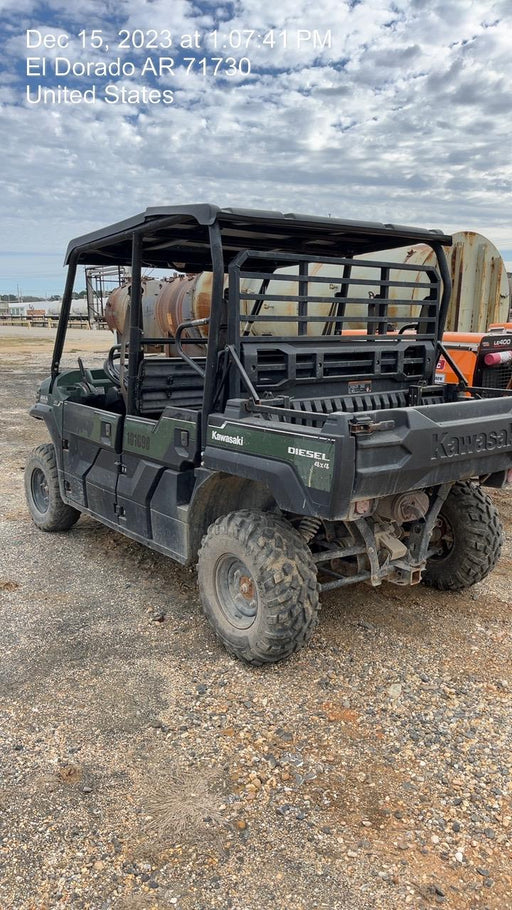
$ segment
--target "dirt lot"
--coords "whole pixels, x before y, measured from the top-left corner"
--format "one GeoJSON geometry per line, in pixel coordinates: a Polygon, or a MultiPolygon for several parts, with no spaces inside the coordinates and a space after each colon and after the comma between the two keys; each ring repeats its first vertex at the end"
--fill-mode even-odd
{"type": "MultiPolygon", "coordinates": [[[[324,598],[321,625],[311,646],[281,665],[252,670],[230,659],[217,644],[199,610],[194,574],[84,517],[68,534],[43,534],[32,525],[23,502],[23,465],[29,449],[46,439],[44,426],[27,415],[38,382],[49,370],[52,330],[0,328],[1,411],[0,542],[1,679],[0,910],[52,910],[58,908],[101,910],[229,910],[352,910],[376,908],[512,908],[510,753],[512,533],[512,493],[494,494],[509,536],[502,559],[493,576],[464,595],[447,595],[422,588],[358,586],[324,598]]],[[[100,363],[112,339],[109,333],[73,330],[69,340],[69,363],[84,351],[86,363],[100,363]]]]}

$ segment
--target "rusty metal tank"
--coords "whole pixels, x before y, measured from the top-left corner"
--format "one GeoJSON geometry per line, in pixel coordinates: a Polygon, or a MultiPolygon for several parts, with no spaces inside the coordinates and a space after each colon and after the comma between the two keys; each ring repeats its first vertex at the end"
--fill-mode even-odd
{"type": "MultiPolygon", "coordinates": [[[[155,305],[155,315],[157,322],[164,334],[174,337],[179,325],[184,322],[207,318],[210,314],[213,276],[211,272],[203,272],[196,275],[179,276],[164,283],[155,305]]],[[[182,339],[205,339],[208,335],[208,325],[189,327],[182,332],[182,339]]],[[[188,354],[196,356],[204,355],[206,349],[204,343],[193,344],[189,343],[183,346],[188,354]]]]}
{"type": "MultiPolygon", "coordinates": [[[[143,329],[146,337],[174,339],[178,326],[184,322],[209,317],[212,287],[212,273],[204,272],[196,275],[179,275],[171,278],[155,279],[144,277],[142,281],[142,301],[143,329]]],[[[127,327],[127,316],[130,300],[131,285],[129,281],[110,294],[105,307],[105,317],[110,330],[118,332],[122,337],[127,327]]],[[[183,332],[182,338],[196,339],[207,338],[208,326],[192,326],[183,332]]],[[[186,344],[186,350],[190,355],[198,356],[205,354],[205,345],[199,344],[186,344]]],[[[170,354],[176,354],[175,344],[166,345],[170,354]]]]}
{"type": "MultiPolygon", "coordinates": [[[[485,331],[491,323],[506,320],[511,305],[511,293],[504,261],[494,244],[481,234],[469,230],[453,233],[453,246],[445,248],[452,279],[452,295],[447,320],[446,331],[485,331]]],[[[364,255],[354,259],[352,278],[373,279],[376,270],[364,266],[364,259],[420,266],[436,266],[436,257],[431,247],[421,244],[413,246],[364,255]]],[[[260,311],[261,320],[252,325],[251,334],[293,335],[297,333],[297,324],[293,322],[264,321],[264,315],[296,315],[296,304],[279,301],[266,301],[260,311]]],[[[389,320],[398,315],[414,317],[418,315],[419,305],[425,293],[424,288],[390,288],[389,320]],[[402,306],[393,306],[394,298],[408,299],[419,302],[408,311],[402,306]]],[[[310,268],[310,274],[335,278],[334,283],[310,285],[309,294],[319,297],[331,295],[338,290],[342,275],[342,266],[317,265],[310,268]]],[[[297,282],[270,282],[266,293],[294,296],[297,292],[297,282]]],[[[422,271],[403,270],[398,267],[392,270],[392,279],[400,281],[422,281],[422,271]]],[[[354,285],[350,285],[348,295],[354,297],[378,293],[379,285],[364,285],[364,293],[354,285]]],[[[357,320],[359,306],[348,303],[345,315],[355,317],[345,325],[349,328],[363,327],[357,320]]],[[[331,304],[319,302],[308,307],[310,314],[328,317],[331,304]]],[[[308,335],[322,335],[323,322],[308,324],[308,335]]],[[[259,282],[245,281],[244,289],[257,292],[259,282]]],[[[298,267],[277,270],[283,274],[298,274],[298,267]]],[[[247,300],[242,312],[249,313],[253,302],[247,300]]]]}
{"type": "MultiPolygon", "coordinates": [[[[501,255],[493,243],[481,234],[471,231],[460,231],[453,234],[453,246],[445,248],[452,278],[452,293],[446,325],[446,331],[480,332],[486,331],[490,323],[500,321],[506,318],[510,307],[510,293],[505,264],[501,255]]],[[[435,254],[429,246],[420,244],[408,249],[389,252],[382,257],[390,260],[400,254],[404,264],[422,266],[435,265],[435,254]]],[[[413,299],[421,299],[421,289],[413,289],[413,299]]],[[[420,280],[420,273],[413,277],[420,280]]]]}
{"type": "MultiPolygon", "coordinates": [[[[464,230],[453,235],[454,245],[446,250],[452,277],[453,288],[446,329],[460,331],[485,331],[491,322],[500,322],[507,319],[510,305],[510,291],[504,261],[496,248],[484,235],[464,230]]],[[[181,322],[206,318],[210,312],[212,275],[209,271],[194,275],[181,275],[168,279],[143,278],[142,310],[146,337],[174,337],[181,322]]],[[[351,278],[373,279],[376,271],[364,264],[367,259],[397,263],[391,277],[400,281],[421,281],[424,273],[401,269],[400,263],[419,267],[437,264],[435,254],[428,245],[419,245],[376,253],[355,258],[351,278]]],[[[297,302],[265,300],[262,305],[257,322],[245,326],[251,334],[295,335],[297,331],[297,302]],[[288,315],[294,317],[291,321],[265,321],[266,314],[273,317],[288,315]]],[[[390,288],[389,318],[400,315],[415,319],[425,288],[390,288]],[[392,305],[395,298],[411,299],[411,309],[392,305]]],[[[110,294],[104,311],[109,327],[123,335],[130,296],[130,286],[128,282],[110,294]]],[[[333,281],[309,284],[309,292],[312,296],[330,298],[339,290],[343,275],[343,266],[314,263],[310,265],[310,275],[330,277],[333,281]]],[[[297,296],[297,281],[271,281],[266,290],[267,294],[297,296]]],[[[328,319],[332,305],[332,299],[309,304],[309,314],[328,319]]],[[[345,327],[356,329],[364,325],[357,318],[361,311],[360,305],[348,303],[346,311],[349,320],[345,327]]],[[[380,289],[377,285],[353,286],[349,286],[349,296],[369,297],[380,289]]],[[[208,337],[208,326],[195,326],[185,330],[182,336],[192,341],[208,337]]],[[[243,279],[241,292],[256,294],[261,290],[261,279],[243,279]]],[[[325,323],[321,321],[307,325],[309,335],[321,335],[325,323]]],[[[205,345],[191,343],[186,346],[187,352],[196,356],[204,354],[205,345]]],[[[244,300],[242,295],[241,314],[250,315],[255,300],[244,300]]],[[[276,270],[283,275],[298,275],[298,266],[276,270]]],[[[165,347],[171,355],[176,353],[176,347],[171,344],[165,347]]]]}
{"type": "MultiPolygon", "coordinates": [[[[130,301],[131,283],[127,282],[110,293],[105,306],[105,317],[108,327],[123,336],[126,324],[126,318],[130,301]]],[[[144,277],[142,281],[142,305],[144,334],[149,337],[158,337],[163,334],[156,321],[156,301],[162,289],[162,281],[144,277]]]]}
{"type": "MultiPolygon", "coordinates": [[[[298,334],[297,309],[297,301],[292,299],[298,294],[298,281],[270,280],[265,291],[266,297],[279,296],[287,296],[291,298],[290,302],[279,300],[265,299],[261,306],[258,320],[252,323],[242,324],[242,330],[251,328],[249,333],[257,336],[272,334],[278,336],[293,336],[298,334]],[[291,318],[281,321],[274,318],[279,316],[291,318]],[[272,321],[265,322],[265,315],[273,317],[272,321]]],[[[325,265],[318,263],[310,263],[309,274],[313,277],[329,277],[334,279],[333,283],[321,282],[308,284],[308,294],[317,297],[332,298],[333,294],[340,289],[343,273],[343,265],[325,265]]],[[[262,288],[262,280],[245,278],[241,285],[241,312],[246,315],[250,315],[255,301],[243,299],[243,292],[257,294],[262,288]]],[[[310,302],[308,306],[308,315],[328,319],[332,306],[332,299],[326,299],[326,301],[310,302]]],[[[307,333],[312,336],[321,335],[325,322],[310,323],[307,326],[307,333]]],[[[276,270],[276,274],[299,276],[299,266],[291,266],[276,270]]],[[[361,308],[352,307],[355,315],[361,308]]],[[[347,313],[352,312],[349,305],[347,313]]]]}

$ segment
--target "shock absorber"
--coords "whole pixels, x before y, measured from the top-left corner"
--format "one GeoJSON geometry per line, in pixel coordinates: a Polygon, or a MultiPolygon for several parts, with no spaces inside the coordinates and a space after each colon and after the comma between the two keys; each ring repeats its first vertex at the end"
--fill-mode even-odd
{"type": "Polygon", "coordinates": [[[299,530],[301,535],[305,540],[307,544],[313,539],[320,528],[322,524],[321,519],[308,516],[302,519],[299,526],[299,530]]]}

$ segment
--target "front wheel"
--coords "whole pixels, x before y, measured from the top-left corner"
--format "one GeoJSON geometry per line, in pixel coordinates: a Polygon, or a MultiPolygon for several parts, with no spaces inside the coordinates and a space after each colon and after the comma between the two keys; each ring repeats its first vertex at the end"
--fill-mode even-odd
{"type": "Polygon", "coordinates": [[[319,599],[315,565],[310,551],[300,534],[285,520],[269,513],[241,510],[222,517],[211,525],[202,541],[198,562],[199,589],[204,611],[220,640],[232,655],[255,665],[279,661],[300,648],[309,640],[318,621],[319,599]]]}
{"type": "Polygon", "coordinates": [[[426,585],[443,590],[463,590],[484,579],[495,566],[499,558],[503,541],[503,530],[498,514],[491,500],[476,484],[469,482],[460,482],[454,484],[441,510],[431,538],[431,549],[438,551],[428,561],[422,580],[426,585]]]}
{"type": "Polygon", "coordinates": [[[80,517],[80,512],[63,501],[60,494],[57,465],[54,446],[50,443],[37,446],[29,456],[25,469],[25,490],[28,507],[32,518],[37,527],[48,532],[65,531],[72,527],[80,517]]]}

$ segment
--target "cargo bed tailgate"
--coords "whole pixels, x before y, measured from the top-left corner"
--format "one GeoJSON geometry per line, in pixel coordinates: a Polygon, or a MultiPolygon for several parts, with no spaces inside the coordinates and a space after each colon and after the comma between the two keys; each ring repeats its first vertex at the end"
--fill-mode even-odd
{"type": "Polygon", "coordinates": [[[455,480],[484,475],[512,467],[512,396],[498,399],[470,400],[450,403],[374,412],[375,432],[356,434],[356,464],[353,498],[375,497],[455,480]]]}

